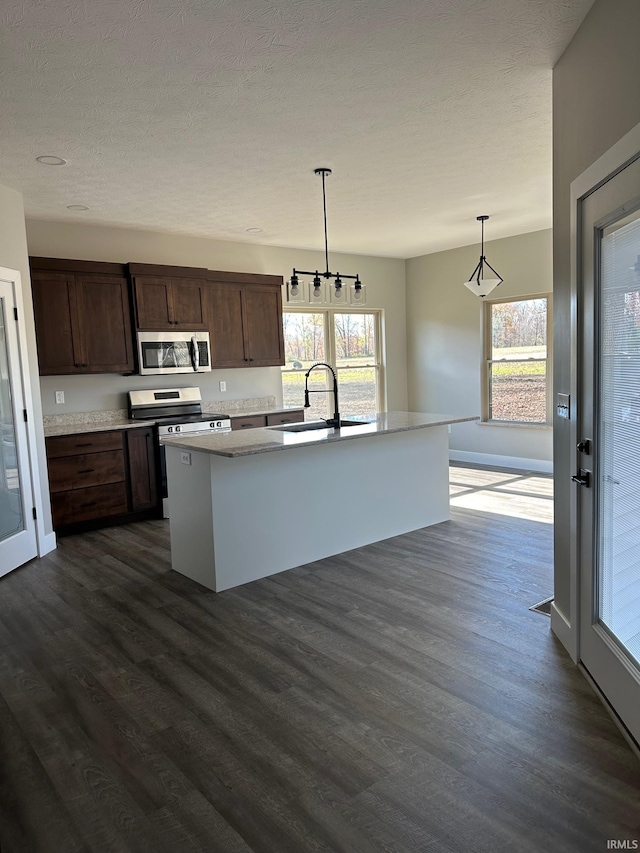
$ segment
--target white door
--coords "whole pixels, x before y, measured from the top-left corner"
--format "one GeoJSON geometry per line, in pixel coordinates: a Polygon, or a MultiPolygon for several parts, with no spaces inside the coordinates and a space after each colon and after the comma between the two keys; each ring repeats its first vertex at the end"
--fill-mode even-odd
{"type": "Polygon", "coordinates": [[[582,199],[579,232],[581,236],[578,314],[579,348],[578,444],[575,481],[577,491],[580,582],[580,659],[634,738],[640,742],[640,151],[637,158],[582,199]]]}
{"type": "Polygon", "coordinates": [[[37,553],[36,532],[33,511],[31,476],[25,417],[24,390],[24,373],[22,367],[18,334],[16,287],[16,282],[0,279],[0,576],[5,574],[35,557],[37,553]]]}

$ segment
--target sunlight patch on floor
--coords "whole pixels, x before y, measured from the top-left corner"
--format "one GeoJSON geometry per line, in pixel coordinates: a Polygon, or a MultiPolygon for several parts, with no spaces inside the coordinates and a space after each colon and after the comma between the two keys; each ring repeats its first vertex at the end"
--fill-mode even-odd
{"type": "Polygon", "coordinates": [[[452,466],[450,480],[450,500],[451,506],[553,524],[553,477],[536,474],[509,473],[452,466]]]}

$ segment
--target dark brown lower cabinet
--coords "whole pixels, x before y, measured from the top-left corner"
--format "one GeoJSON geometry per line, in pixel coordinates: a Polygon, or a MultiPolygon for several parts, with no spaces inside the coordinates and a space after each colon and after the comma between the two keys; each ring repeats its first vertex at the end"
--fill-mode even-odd
{"type": "Polygon", "coordinates": [[[154,431],[152,427],[141,427],[128,430],[104,431],[48,438],[46,442],[54,530],[60,535],[103,526],[161,516],[161,502],[157,487],[157,467],[154,431]]]}
{"type": "Polygon", "coordinates": [[[155,436],[152,428],[141,428],[127,431],[126,436],[128,446],[129,474],[131,493],[131,511],[140,511],[158,506],[158,495],[155,456],[155,436]]]}
{"type": "Polygon", "coordinates": [[[235,416],[231,418],[231,424],[232,430],[250,429],[304,421],[304,409],[299,409],[273,413],[243,416],[235,416]]]}

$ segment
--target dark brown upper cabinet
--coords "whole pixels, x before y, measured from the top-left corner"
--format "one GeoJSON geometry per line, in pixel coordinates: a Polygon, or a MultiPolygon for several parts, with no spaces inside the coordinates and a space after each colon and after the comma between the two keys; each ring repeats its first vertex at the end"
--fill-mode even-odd
{"type": "Polygon", "coordinates": [[[210,281],[209,302],[209,327],[211,342],[211,359],[213,368],[239,367],[278,366],[284,364],[284,343],[282,317],[282,278],[277,276],[215,272],[209,272],[210,281]]]}
{"type": "Polygon", "coordinates": [[[53,375],[87,373],[131,373],[134,369],[134,352],[132,332],[129,284],[121,265],[37,258],[31,258],[32,288],[40,375],[53,375]]]}
{"type": "Polygon", "coordinates": [[[208,311],[206,270],[142,264],[129,264],[129,270],[133,285],[137,329],[149,331],[176,330],[195,331],[208,329],[208,311]]]}

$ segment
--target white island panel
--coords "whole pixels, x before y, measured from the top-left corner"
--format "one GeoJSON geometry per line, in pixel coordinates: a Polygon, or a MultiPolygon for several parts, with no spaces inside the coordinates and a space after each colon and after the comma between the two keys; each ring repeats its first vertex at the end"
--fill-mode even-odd
{"type": "Polygon", "coordinates": [[[231,458],[190,448],[191,466],[181,463],[184,446],[165,446],[171,497],[170,516],[172,567],[177,571],[218,592],[256,579],[449,519],[448,472],[448,434],[446,424],[399,432],[361,436],[358,440],[298,446],[285,453],[261,453],[231,458]]]}

